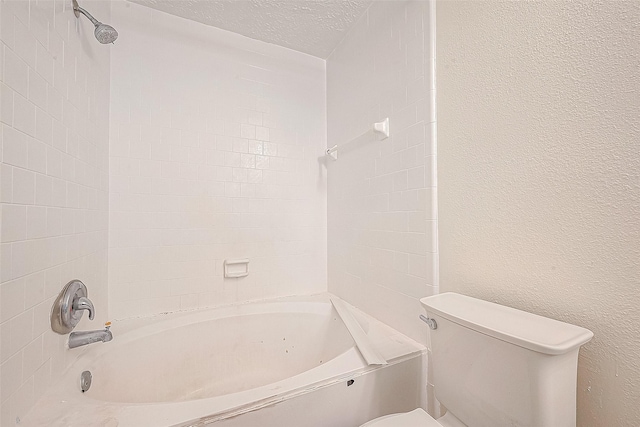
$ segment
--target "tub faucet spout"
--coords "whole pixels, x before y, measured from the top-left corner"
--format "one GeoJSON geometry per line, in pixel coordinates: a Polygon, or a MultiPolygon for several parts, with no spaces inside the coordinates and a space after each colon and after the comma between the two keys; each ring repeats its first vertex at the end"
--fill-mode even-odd
{"type": "Polygon", "coordinates": [[[110,330],[110,325],[107,325],[104,330],[100,330],[77,332],[72,332],[69,337],[69,348],[74,348],[86,345],[100,341],[105,342],[111,341],[114,338],[110,330]]]}

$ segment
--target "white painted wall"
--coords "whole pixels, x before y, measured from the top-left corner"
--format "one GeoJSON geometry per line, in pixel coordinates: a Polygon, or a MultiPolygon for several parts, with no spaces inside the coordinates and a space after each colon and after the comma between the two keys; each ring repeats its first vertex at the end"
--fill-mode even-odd
{"type": "Polygon", "coordinates": [[[443,1],[437,3],[438,121],[440,275],[442,291],[457,291],[580,325],[594,331],[595,339],[582,348],[579,363],[578,394],[578,427],[640,426],[640,343],[639,337],[640,321],[640,157],[640,2],[479,2],[443,1]]]}
{"type": "MultiPolygon", "coordinates": [[[[109,106],[109,47],[100,45],[94,38],[92,24],[84,18],[78,21],[66,1],[21,1],[0,2],[0,110],[2,153],[0,184],[1,218],[0,229],[0,426],[13,426],[16,418],[24,415],[75,355],[64,348],[66,337],[55,334],[50,330],[49,315],[54,299],[66,283],[75,278],[83,280],[96,307],[96,319],[89,323],[85,316],[79,329],[99,328],[107,315],[108,134],[109,106]]],[[[107,23],[110,15],[108,3],[91,1],[90,11],[107,23]]]]}
{"type": "Polygon", "coordinates": [[[112,52],[109,247],[109,293],[113,318],[228,304],[262,298],[326,291],[326,178],[317,160],[326,145],[325,66],[320,59],[126,2],[113,2],[113,24],[120,33],[117,49],[112,52]],[[223,260],[229,258],[250,258],[250,275],[242,279],[223,279],[223,260]]]}
{"type": "Polygon", "coordinates": [[[426,343],[426,326],[417,317],[423,312],[418,299],[437,292],[437,258],[435,168],[434,42],[428,1],[375,1],[327,60],[328,146],[350,144],[340,149],[338,161],[326,159],[328,178],[328,251],[329,291],[420,342],[426,343]],[[371,130],[373,123],[390,117],[391,138],[379,142],[371,130]]]}

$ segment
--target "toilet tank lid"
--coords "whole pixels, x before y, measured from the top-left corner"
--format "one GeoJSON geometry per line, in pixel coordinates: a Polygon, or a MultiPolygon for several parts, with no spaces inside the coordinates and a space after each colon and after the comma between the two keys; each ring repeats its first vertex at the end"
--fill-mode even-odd
{"type": "Polygon", "coordinates": [[[422,298],[421,302],[429,315],[436,315],[471,329],[510,343],[541,353],[552,355],[563,354],[584,344],[594,336],[590,330],[578,326],[471,297],[454,293],[441,293],[433,296],[422,298]]]}

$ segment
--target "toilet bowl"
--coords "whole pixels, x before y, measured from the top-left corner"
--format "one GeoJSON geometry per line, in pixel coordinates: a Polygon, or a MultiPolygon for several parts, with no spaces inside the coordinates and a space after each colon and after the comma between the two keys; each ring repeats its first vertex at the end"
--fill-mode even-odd
{"type": "Polygon", "coordinates": [[[579,348],[593,337],[593,333],[581,327],[455,293],[444,293],[420,300],[429,318],[431,345],[431,357],[435,398],[447,408],[447,413],[436,420],[420,408],[407,413],[387,415],[365,423],[362,427],[510,427],[525,426],[548,427],[575,427],[577,365],[579,348]]]}

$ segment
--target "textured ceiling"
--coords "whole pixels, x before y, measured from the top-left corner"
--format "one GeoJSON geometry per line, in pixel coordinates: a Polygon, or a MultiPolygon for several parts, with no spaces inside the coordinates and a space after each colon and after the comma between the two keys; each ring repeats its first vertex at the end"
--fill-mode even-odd
{"type": "Polygon", "coordinates": [[[352,25],[364,12],[372,0],[129,0],[136,3],[185,18],[234,32],[256,39],[275,44],[322,58],[327,58],[352,25]]]}

